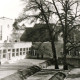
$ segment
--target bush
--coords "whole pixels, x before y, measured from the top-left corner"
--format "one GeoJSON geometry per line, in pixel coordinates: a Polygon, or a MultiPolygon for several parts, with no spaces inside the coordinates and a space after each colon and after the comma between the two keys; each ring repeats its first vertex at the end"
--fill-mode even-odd
{"type": "Polygon", "coordinates": [[[35,65],[32,66],[25,70],[18,70],[18,72],[20,75],[20,77],[25,79],[27,77],[32,75],[37,72],[41,70],[41,68],[35,65]]]}
{"type": "Polygon", "coordinates": [[[48,66],[52,65],[54,62],[54,60],[52,59],[51,59],[47,60],[47,62],[48,66]]]}
{"type": "Polygon", "coordinates": [[[41,68],[35,65],[33,66],[32,66],[29,68],[27,68],[31,70],[31,72],[35,73],[41,70],[41,68]]]}

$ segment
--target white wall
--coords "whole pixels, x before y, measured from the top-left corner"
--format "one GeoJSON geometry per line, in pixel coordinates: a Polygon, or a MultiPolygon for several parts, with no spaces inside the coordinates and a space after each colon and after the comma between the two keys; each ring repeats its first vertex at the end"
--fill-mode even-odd
{"type": "Polygon", "coordinates": [[[2,25],[2,40],[0,40],[0,43],[2,43],[6,40],[9,39],[11,32],[12,34],[13,27],[14,26],[12,26],[14,21],[13,20],[8,18],[3,17],[1,18],[0,19],[0,28],[2,25]]]}
{"type": "Polygon", "coordinates": [[[0,60],[2,64],[6,62],[13,63],[18,60],[23,59],[27,56],[27,52],[29,51],[29,47],[30,49],[32,45],[32,42],[20,42],[22,43],[16,42],[18,43],[11,43],[2,44],[2,47],[0,49],[2,51],[1,54],[1,59],[0,60]],[[3,53],[4,55],[3,50],[5,49],[8,51],[4,54],[6,54],[6,58],[3,58],[3,53]],[[15,55],[16,56],[12,56],[13,52],[15,55]],[[15,49],[15,51],[14,52],[11,50],[15,49]],[[16,49],[19,49],[19,51],[17,52],[16,49]],[[18,53],[19,54],[18,56],[15,54],[18,53]],[[22,52],[22,55],[20,55],[20,53],[21,52],[22,52]],[[25,48],[25,52],[23,49],[25,48]],[[9,48],[10,50],[9,52],[8,50],[9,48]],[[21,48],[22,50],[23,51],[20,51],[21,48]],[[11,47],[10,44],[12,45],[11,47]],[[5,46],[6,44],[7,46],[5,46]],[[10,53],[10,57],[9,55],[10,53]],[[24,54],[23,55],[23,53],[24,53],[24,54]],[[8,46],[8,45],[9,45],[9,46],[8,46]]]}

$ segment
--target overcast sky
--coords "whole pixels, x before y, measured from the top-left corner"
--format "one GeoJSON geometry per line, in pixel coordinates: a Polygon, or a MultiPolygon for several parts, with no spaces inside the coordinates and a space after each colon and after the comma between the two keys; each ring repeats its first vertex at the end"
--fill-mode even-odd
{"type": "Polygon", "coordinates": [[[0,17],[6,17],[14,19],[18,17],[17,16],[21,13],[24,6],[22,2],[19,0],[0,0],[0,17]]]}

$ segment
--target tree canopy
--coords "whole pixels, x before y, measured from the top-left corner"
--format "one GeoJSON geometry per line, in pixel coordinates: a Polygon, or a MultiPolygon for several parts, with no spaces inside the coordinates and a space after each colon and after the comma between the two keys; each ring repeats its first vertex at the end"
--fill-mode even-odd
{"type": "MultiPolygon", "coordinates": [[[[18,21],[19,21],[23,20],[27,18],[27,20],[30,19],[31,21],[31,23],[38,21],[41,23],[46,23],[46,27],[48,31],[47,34],[49,31],[49,35],[50,39],[52,45],[53,57],[55,61],[55,65],[56,67],[54,68],[58,69],[57,59],[56,54],[55,41],[55,37],[57,33],[57,32],[62,31],[63,35],[63,59],[64,69],[67,69],[68,68],[66,60],[66,56],[68,52],[68,50],[72,47],[74,48],[75,41],[73,44],[72,42],[74,41],[71,39],[69,39],[75,36],[72,36],[76,34],[77,33],[73,34],[72,30],[73,31],[76,30],[80,25],[78,22],[80,21],[80,4],[79,0],[49,0],[51,1],[45,0],[22,0],[26,2],[26,7],[25,7],[23,16],[18,19],[18,21]],[[52,27],[49,25],[53,18],[53,20],[55,20],[55,25],[56,26],[52,27]],[[29,14],[25,13],[29,11],[33,12],[31,13],[27,13],[29,14]],[[56,17],[55,16],[56,20],[54,18],[55,15],[56,17]],[[69,44],[70,46],[67,45],[69,44]]],[[[29,34],[27,34],[31,37],[34,32],[34,35],[35,35],[34,31],[34,30],[29,34]]],[[[42,35],[41,39],[42,37],[43,39],[43,35],[42,33],[43,33],[43,29],[40,30],[42,31],[39,31],[42,35]]],[[[37,28],[36,35],[38,32],[38,31],[38,30],[37,28]]],[[[37,38],[34,36],[35,40],[37,38]]],[[[45,32],[46,30],[46,29],[44,30],[45,32]]]]}
{"type": "MultiPolygon", "coordinates": [[[[21,37],[21,41],[26,41],[37,42],[41,42],[52,41],[50,39],[49,32],[46,26],[46,24],[35,24],[34,27],[30,28],[26,28],[26,30],[21,37]]],[[[57,32],[55,41],[59,40],[58,39],[58,34],[57,32]]],[[[50,26],[54,27],[54,24],[50,24],[50,26]]]]}

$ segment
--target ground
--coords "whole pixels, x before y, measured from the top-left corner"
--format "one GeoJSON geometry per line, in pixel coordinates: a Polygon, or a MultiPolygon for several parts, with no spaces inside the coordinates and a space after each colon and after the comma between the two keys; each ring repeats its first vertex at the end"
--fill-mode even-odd
{"type": "Polygon", "coordinates": [[[65,79],[66,80],[80,80],[80,68],[75,68],[70,71],[65,79]]]}
{"type": "Polygon", "coordinates": [[[17,73],[17,70],[20,69],[25,69],[33,65],[40,65],[38,64],[44,62],[44,60],[40,60],[30,59],[23,59],[25,60],[20,60],[15,63],[9,64],[4,64],[0,66],[0,80],[5,77],[6,77],[15,73],[17,73]]]}
{"type": "MultiPolygon", "coordinates": [[[[4,64],[0,66],[0,80],[16,80],[16,79],[13,78],[19,78],[17,80],[21,80],[17,74],[17,70],[20,69],[26,69],[31,66],[34,65],[39,65],[39,63],[41,63],[45,61],[46,60],[39,60],[35,59],[37,60],[33,59],[26,59],[18,61],[16,63],[8,64],[4,64]],[[12,75],[9,79],[7,76],[11,75],[12,75]],[[15,77],[12,76],[15,75],[15,77]]],[[[48,66],[48,67],[43,69],[35,74],[27,78],[26,80],[45,80],[46,79],[47,80],[56,73],[58,72],[62,72],[66,74],[67,77],[63,80],[80,80],[80,68],[75,68],[71,70],[67,70],[67,71],[62,70],[62,66],[61,65],[59,66],[60,70],[55,70],[53,64],[52,66],[48,66]]]]}

